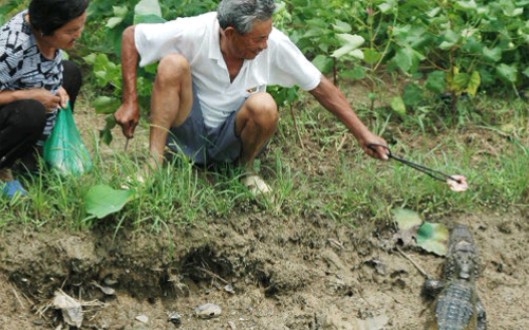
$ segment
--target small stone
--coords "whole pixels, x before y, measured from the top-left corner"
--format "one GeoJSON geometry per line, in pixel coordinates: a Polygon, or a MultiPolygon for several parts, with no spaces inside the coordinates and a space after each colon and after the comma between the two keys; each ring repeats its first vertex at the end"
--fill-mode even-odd
{"type": "Polygon", "coordinates": [[[215,304],[211,303],[207,303],[202,305],[197,306],[194,310],[195,315],[200,318],[204,319],[208,319],[220,316],[220,315],[222,311],[221,307],[215,304]]]}
{"type": "Polygon", "coordinates": [[[168,321],[172,323],[177,326],[181,324],[181,315],[174,311],[168,313],[168,321]]]}
{"type": "Polygon", "coordinates": [[[137,315],[135,319],[140,322],[145,323],[145,324],[149,322],[149,318],[145,315],[143,314],[137,315]]]}

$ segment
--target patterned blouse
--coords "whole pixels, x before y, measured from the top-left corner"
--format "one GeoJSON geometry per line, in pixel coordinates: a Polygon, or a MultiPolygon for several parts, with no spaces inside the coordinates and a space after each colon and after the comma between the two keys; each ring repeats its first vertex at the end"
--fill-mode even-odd
{"type": "MultiPolygon", "coordinates": [[[[16,15],[0,28],[0,90],[17,90],[33,88],[44,88],[55,94],[62,84],[63,78],[62,56],[60,50],[57,50],[54,59],[49,59],[45,58],[38,49],[35,37],[33,35],[29,23],[24,18],[27,13],[27,9],[16,15]]],[[[39,145],[46,139],[54,125],[57,112],[57,108],[53,111],[47,113],[47,122],[39,145]]]]}

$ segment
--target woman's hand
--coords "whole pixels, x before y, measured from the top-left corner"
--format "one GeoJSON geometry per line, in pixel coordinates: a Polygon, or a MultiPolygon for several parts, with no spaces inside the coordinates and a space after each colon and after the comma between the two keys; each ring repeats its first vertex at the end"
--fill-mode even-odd
{"type": "MultiPolygon", "coordinates": [[[[34,99],[42,103],[45,107],[48,112],[50,112],[56,109],[61,107],[61,96],[58,95],[58,91],[56,95],[47,90],[43,88],[37,88],[31,89],[23,90],[24,98],[34,99]]],[[[65,89],[63,93],[66,93],[65,89]]]]}
{"type": "Polygon", "coordinates": [[[60,105],[63,109],[64,108],[68,105],[69,100],[69,96],[66,90],[61,86],[57,91],[56,95],[60,97],[60,105]]]}

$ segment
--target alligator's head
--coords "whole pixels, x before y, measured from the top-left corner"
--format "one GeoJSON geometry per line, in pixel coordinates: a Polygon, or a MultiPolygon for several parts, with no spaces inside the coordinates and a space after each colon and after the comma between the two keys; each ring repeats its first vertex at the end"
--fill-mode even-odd
{"type": "Polygon", "coordinates": [[[472,276],[476,274],[477,270],[476,253],[475,248],[473,244],[467,241],[463,241],[456,243],[453,250],[452,261],[453,259],[454,275],[455,275],[462,279],[468,279],[472,276]]]}
{"type": "Polygon", "coordinates": [[[454,278],[467,279],[479,273],[479,259],[477,250],[471,233],[468,227],[462,224],[455,224],[451,232],[449,240],[447,257],[448,259],[445,265],[444,274],[446,278],[454,278]]]}

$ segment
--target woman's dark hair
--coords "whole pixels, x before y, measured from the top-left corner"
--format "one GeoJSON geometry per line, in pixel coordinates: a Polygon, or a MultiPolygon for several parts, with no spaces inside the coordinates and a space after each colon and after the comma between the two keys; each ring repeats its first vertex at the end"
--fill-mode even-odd
{"type": "Polygon", "coordinates": [[[28,11],[29,15],[29,20],[32,27],[44,35],[50,35],[73,19],[78,17],[83,14],[88,6],[89,0],[31,0],[28,11]]]}

